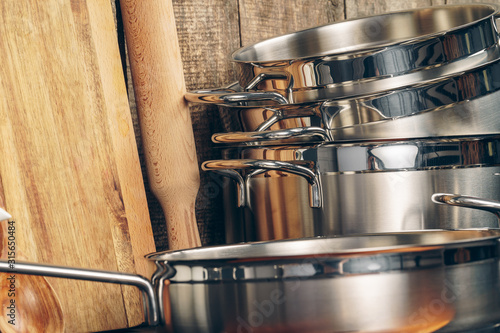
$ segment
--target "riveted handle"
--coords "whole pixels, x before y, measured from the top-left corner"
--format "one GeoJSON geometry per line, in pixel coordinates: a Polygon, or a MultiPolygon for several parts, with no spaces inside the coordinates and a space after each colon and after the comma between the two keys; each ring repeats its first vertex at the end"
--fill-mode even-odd
{"type": "Polygon", "coordinates": [[[319,175],[315,171],[314,163],[305,161],[288,162],[268,160],[240,159],[235,159],[231,160],[217,160],[207,161],[202,164],[202,169],[206,171],[223,170],[242,170],[246,169],[253,170],[268,170],[280,171],[295,174],[305,178],[309,184],[309,192],[310,206],[314,208],[318,208],[322,207],[322,189],[319,175]]]}
{"type": "Polygon", "coordinates": [[[213,88],[215,89],[198,90],[187,92],[185,95],[185,99],[190,102],[199,103],[204,103],[231,106],[270,106],[280,104],[288,104],[288,100],[282,95],[276,92],[262,92],[258,91],[252,92],[240,92],[232,91],[222,88],[213,88]]]}
{"type": "Polygon", "coordinates": [[[226,144],[235,143],[247,143],[271,141],[278,141],[296,139],[300,142],[321,141],[321,142],[328,141],[332,141],[332,139],[327,131],[323,128],[310,126],[312,127],[302,127],[268,131],[244,132],[217,133],[212,136],[212,141],[215,143],[222,143],[226,144]]]}

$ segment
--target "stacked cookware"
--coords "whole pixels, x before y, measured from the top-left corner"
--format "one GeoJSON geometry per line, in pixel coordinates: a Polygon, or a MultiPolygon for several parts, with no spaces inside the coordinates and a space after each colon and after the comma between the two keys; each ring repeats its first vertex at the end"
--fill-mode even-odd
{"type": "Polygon", "coordinates": [[[445,332],[497,332],[500,327],[500,231],[497,218],[500,210],[498,178],[500,174],[500,118],[495,114],[500,101],[500,71],[499,40],[495,22],[500,10],[493,5],[469,5],[432,7],[347,21],[282,36],[246,47],[232,54],[241,71],[239,81],[227,88],[192,92],[185,97],[191,101],[218,104],[227,123],[227,132],[212,136],[225,158],[204,163],[202,168],[227,176],[227,245],[155,253],[147,256],[158,267],[150,281],[138,275],[0,261],[0,271],[16,274],[31,274],[134,285],[144,291],[146,322],[157,328],[144,331],[191,332],[445,332]]]}
{"type": "MultiPolygon", "coordinates": [[[[476,4],[456,6],[438,6],[363,18],[318,27],[266,40],[234,52],[232,58],[239,70],[239,81],[223,88],[194,91],[185,96],[191,102],[218,104],[226,131],[212,136],[216,149],[221,149],[222,160],[204,161],[202,168],[225,176],[226,241],[231,244],[214,249],[213,253],[198,251],[182,257],[182,282],[190,284],[193,299],[183,300],[178,287],[178,317],[194,306],[194,297],[206,299],[193,327],[177,321],[182,329],[197,327],[234,332],[497,332],[500,326],[500,253],[498,221],[500,205],[500,118],[496,115],[500,100],[500,71],[499,40],[495,21],[499,14],[497,6],[476,4]]],[[[170,254],[160,258],[177,261],[181,257],[170,254]]]]}
{"type": "MultiPolygon", "coordinates": [[[[270,39],[238,50],[231,55],[239,70],[239,81],[226,88],[190,92],[186,97],[189,101],[219,104],[228,132],[215,134],[212,139],[223,152],[223,160],[205,162],[202,168],[224,174],[231,179],[225,188],[227,242],[339,235],[356,233],[451,228],[498,227],[497,217],[471,202],[462,205],[478,208],[474,210],[436,204],[446,198],[437,194],[446,193],[488,199],[500,199],[500,117],[496,115],[500,97],[500,65],[498,35],[496,26],[497,8],[489,5],[464,5],[431,7],[352,20],[318,27],[270,39]]],[[[445,196],[450,204],[453,196],[445,196]]]]}

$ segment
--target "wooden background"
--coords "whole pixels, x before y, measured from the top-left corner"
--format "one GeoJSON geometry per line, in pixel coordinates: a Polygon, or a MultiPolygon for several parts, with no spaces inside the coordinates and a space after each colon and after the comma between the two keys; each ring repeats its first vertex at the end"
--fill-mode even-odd
{"type": "MultiPolygon", "coordinates": [[[[219,87],[236,81],[235,68],[230,60],[230,54],[239,48],[267,38],[315,26],[358,17],[405,9],[436,5],[459,4],[487,1],[441,0],[277,0],[270,1],[258,0],[173,0],[178,36],[183,60],[186,85],[188,90],[219,87]]],[[[197,201],[196,212],[203,245],[222,244],[224,240],[223,204],[221,196],[220,179],[201,171],[201,183],[197,201]]],[[[217,107],[204,105],[190,105],[199,163],[211,159],[219,158],[217,150],[213,148],[210,138],[213,133],[223,131],[217,107]]],[[[156,245],[158,250],[168,249],[163,215],[159,205],[148,190],[147,197],[156,245]]],[[[144,161],[141,146],[130,74],[127,74],[131,110],[135,125],[141,161],[144,161]]],[[[120,32],[120,16],[117,10],[118,33],[123,42],[123,36],[120,32]]],[[[144,178],[148,189],[147,177],[144,178]]],[[[500,3],[500,0],[488,1],[495,2],[500,3]]]]}
{"type": "MultiPolygon", "coordinates": [[[[353,18],[399,10],[437,5],[494,2],[500,3],[500,0],[485,1],[441,0],[277,0],[270,1],[258,0],[173,0],[178,36],[183,60],[186,85],[188,90],[219,87],[236,81],[235,68],[230,60],[230,54],[239,48],[267,38],[315,26],[353,18]]],[[[201,171],[201,183],[197,201],[196,212],[203,245],[220,244],[224,242],[223,206],[219,179],[201,171]]],[[[223,131],[217,107],[204,105],[190,105],[199,163],[211,159],[219,158],[217,150],[213,148],[210,138],[213,133],[223,131]]],[[[156,245],[158,250],[168,249],[164,220],[161,209],[148,189],[148,202],[156,245]]],[[[141,162],[143,158],[130,74],[125,62],[124,66],[128,73],[127,77],[131,110],[135,125],[141,162]]],[[[120,16],[117,10],[118,33],[120,40],[124,41],[120,28],[120,16]]],[[[147,179],[145,175],[146,189],[148,188],[147,179]]]]}
{"type": "MultiPolygon", "coordinates": [[[[0,151],[9,158],[0,159],[0,207],[6,207],[19,222],[18,237],[19,259],[70,266],[123,271],[151,276],[152,265],[142,257],[149,252],[168,249],[165,221],[161,208],[149,190],[127,55],[119,0],[1,0],[0,5],[0,43],[3,63],[0,69],[0,151]]],[[[235,68],[228,58],[233,51],[262,39],[306,28],[361,16],[408,8],[459,2],[459,0],[278,0],[173,0],[187,90],[220,87],[236,80],[235,68]]],[[[19,278],[25,298],[18,297],[19,315],[38,327],[53,314],[53,322],[65,322],[65,332],[92,331],[137,325],[143,318],[139,293],[135,288],[115,285],[97,286],[91,282],[52,278],[41,284],[41,277],[19,278]],[[60,300],[60,309],[43,297],[49,283],[60,300]],[[35,304],[30,290],[39,291],[35,304]],[[23,304],[34,304],[31,311],[23,304]]],[[[211,174],[201,172],[201,184],[196,207],[197,219],[203,245],[224,244],[224,229],[221,179],[211,174]]],[[[192,105],[191,110],[199,163],[220,157],[210,140],[211,135],[224,129],[217,107],[192,105]]],[[[37,331],[30,326],[4,328],[0,319],[0,332],[37,331]]],[[[5,288],[8,280],[4,278],[0,284],[0,303],[9,301],[5,288]]],[[[5,223],[0,229],[0,235],[6,235],[5,223]]],[[[0,257],[6,254],[5,247],[0,246],[0,257]]],[[[53,327],[44,331],[61,330],[53,327]]]]}

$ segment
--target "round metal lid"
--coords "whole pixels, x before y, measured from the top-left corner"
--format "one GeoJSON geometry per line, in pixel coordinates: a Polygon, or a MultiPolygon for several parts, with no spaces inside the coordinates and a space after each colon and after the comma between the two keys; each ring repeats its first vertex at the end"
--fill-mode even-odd
{"type": "Polygon", "coordinates": [[[466,230],[435,230],[372,234],[332,237],[320,237],[290,240],[269,241],[205,247],[181,250],[153,253],[146,256],[149,260],[175,262],[181,262],[207,260],[257,259],[267,259],[322,255],[336,255],[373,254],[383,252],[400,252],[409,251],[413,252],[424,251],[431,247],[451,248],[467,244],[494,240],[500,237],[500,229],[468,229],[466,230]]]}

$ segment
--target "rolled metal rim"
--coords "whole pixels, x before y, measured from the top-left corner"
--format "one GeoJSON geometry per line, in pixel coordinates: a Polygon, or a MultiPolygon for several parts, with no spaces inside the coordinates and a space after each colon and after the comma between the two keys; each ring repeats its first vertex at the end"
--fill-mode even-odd
{"type": "Polygon", "coordinates": [[[427,250],[431,247],[452,248],[471,243],[496,240],[500,237],[500,229],[495,229],[440,230],[434,230],[398,232],[390,233],[379,233],[341,236],[337,237],[320,237],[286,240],[255,242],[240,244],[204,247],[182,250],[153,253],[145,256],[151,260],[173,263],[200,261],[238,260],[251,259],[272,260],[278,258],[287,258],[295,259],[299,257],[327,255],[351,255],[356,254],[373,255],[383,253],[402,252],[410,250],[414,252],[427,250]]]}
{"type": "MultiPolygon", "coordinates": [[[[500,57],[500,46],[496,45],[492,48],[463,61],[473,61],[468,65],[458,62],[440,67],[428,69],[424,71],[416,71],[405,75],[389,77],[376,77],[369,80],[352,81],[341,84],[327,85],[316,88],[301,88],[294,92],[286,91],[247,91],[236,81],[225,87],[219,88],[190,91],[185,94],[185,98],[188,102],[215,104],[222,106],[244,108],[265,107],[286,112],[287,108],[296,109],[301,106],[305,109],[311,109],[323,104],[340,105],[359,101],[384,99],[387,95],[402,94],[414,94],[423,95],[427,94],[433,89],[446,85],[464,83],[470,76],[474,76],[474,80],[486,83],[486,91],[476,90],[480,87],[471,87],[470,91],[460,91],[459,87],[455,88],[456,92],[450,91],[452,101],[449,103],[456,103],[466,99],[476,98],[498,89],[496,84],[491,85],[492,79],[488,77],[479,77],[483,72],[496,70],[500,57]],[[289,94],[294,94],[294,100],[289,99],[289,94]]],[[[422,110],[410,111],[403,112],[402,116],[422,112],[422,110]]],[[[445,105],[443,101],[441,108],[445,105]]]]}
{"type": "MultiPolygon", "coordinates": [[[[495,18],[498,14],[500,7],[495,4],[469,4],[465,5],[446,5],[425,7],[408,10],[395,11],[387,13],[351,19],[315,27],[275,37],[271,38],[240,48],[231,54],[232,62],[258,64],[265,67],[266,62],[272,64],[276,62],[297,60],[328,56],[330,60],[333,56],[359,55],[373,50],[377,50],[396,45],[414,43],[453,32],[491,18],[495,18]],[[319,33],[336,36],[338,32],[333,29],[359,32],[361,27],[368,40],[375,36],[369,33],[368,29],[378,23],[378,29],[384,29],[383,25],[388,25],[387,20],[394,16],[402,16],[413,15],[418,19],[425,13],[443,11],[447,12],[462,11],[470,11],[472,10],[483,11],[471,20],[443,28],[416,34],[409,34],[390,40],[371,41],[371,43],[360,43],[355,40],[349,40],[348,45],[335,50],[324,45],[318,45],[314,38],[309,45],[328,49],[322,51],[310,52],[311,48],[307,48],[304,54],[269,58],[263,58],[256,49],[261,47],[264,52],[269,52],[270,47],[275,47],[278,53],[286,51],[286,46],[296,41],[308,40],[319,33]]],[[[338,40],[333,40],[331,45],[338,48],[338,40]]],[[[394,23],[402,23],[396,19],[394,23]]],[[[425,30],[426,26],[420,29],[425,30]]]]}
{"type": "MultiPolygon", "coordinates": [[[[236,51],[232,57],[240,68],[239,83],[244,91],[236,92],[222,88],[201,90],[190,92],[185,96],[189,101],[237,106],[269,106],[307,103],[367,95],[404,87],[456,74],[468,69],[474,68],[499,58],[498,43],[498,34],[494,19],[498,17],[499,7],[495,5],[477,4],[478,5],[437,6],[398,12],[341,22],[305,30],[263,41],[236,51]],[[414,15],[416,36],[408,35],[389,42],[379,41],[367,45],[345,37],[352,47],[336,53],[332,51],[314,52],[309,50],[323,47],[336,39],[314,35],[323,29],[349,26],[341,36],[357,30],[352,25],[369,20],[385,23],[383,19],[399,16],[414,15]],[[451,23],[444,19],[433,18],[435,25],[444,24],[444,28],[438,28],[432,33],[419,33],[427,28],[423,17],[428,13],[433,13],[438,17],[442,14],[446,16],[461,11],[465,12],[463,22],[451,23]],[[282,52],[302,38],[305,45],[295,45],[298,54],[261,60],[255,48],[262,46],[263,53],[273,49],[273,42],[277,53],[282,52]],[[307,54],[300,54],[301,50],[306,50],[307,54]],[[468,10],[472,18],[465,15],[468,10]],[[242,58],[242,53],[250,55],[242,58]]],[[[405,30],[390,26],[388,29],[405,30]]],[[[399,27],[405,25],[399,22],[399,27]]]]}
{"type": "MultiPolygon", "coordinates": [[[[331,100],[309,104],[266,108],[270,112],[274,112],[273,116],[264,122],[266,126],[261,126],[257,132],[242,132],[216,133],[212,138],[214,142],[227,144],[242,143],[255,146],[257,142],[272,144],[286,143],[291,144],[307,143],[313,141],[320,142],[331,141],[336,142],[409,138],[421,138],[468,135],[490,135],[498,132],[497,107],[500,96],[500,84],[496,78],[500,75],[500,60],[496,61],[469,71],[464,71],[460,75],[423,84],[416,84],[412,86],[379,94],[352,99],[338,100],[331,100]],[[270,131],[266,129],[282,119],[302,117],[314,116],[321,119],[324,128],[312,127],[301,127],[270,131]]],[[[224,110],[231,112],[231,107],[224,110]]],[[[258,108],[255,112],[262,111],[258,108]]]]}
{"type": "MultiPolygon", "coordinates": [[[[500,139],[498,135],[482,137],[465,137],[397,140],[314,144],[298,145],[224,147],[223,152],[223,158],[218,165],[222,168],[231,169],[231,166],[238,166],[240,161],[245,161],[249,159],[257,159],[265,155],[267,160],[274,160],[281,161],[280,156],[288,156],[287,163],[307,163],[319,169],[316,173],[362,173],[441,169],[483,167],[500,165],[500,139]],[[279,153],[286,151],[286,155],[279,153]],[[289,157],[293,155],[293,161],[289,157]]],[[[214,161],[205,161],[203,165],[215,165],[214,161]]]]}

